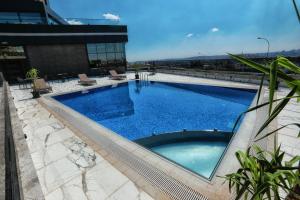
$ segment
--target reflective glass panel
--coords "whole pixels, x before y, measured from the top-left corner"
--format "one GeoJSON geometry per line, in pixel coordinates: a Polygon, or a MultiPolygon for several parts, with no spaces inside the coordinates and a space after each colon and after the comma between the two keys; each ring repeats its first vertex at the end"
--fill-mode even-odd
{"type": "Polygon", "coordinates": [[[113,43],[107,43],[106,46],[106,51],[109,52],[115,52],[115,44],[113,43]]]}
{"type": "Polygon", "coordinates": [[[125,44],[121,43],[116,43],[116,52],[123,52],[123,45],[125,44]]]}
{"type": "Polygon", "coordinates": [[[44,19],[45,18],[41,17],[40,13],[35,13],[27,12],[29,13],[25,12],[27,13],[19,13],[20,17],[21,23],[38,24],[40,24],[44,23],[44,19]]]}
{"type": "Polygon", "coordinates": [[[117,53],[115,54],[116,56],[116,60],[120,61],[124,60],[123,59],[122,53],[117,53]]]}
{"type": "Polygon", "coordinates": [[[107,59],[108,61],[112,61],[115,60],[115,53],[107,53],[107,59]]]}
{"type": "Polygon", "coordinates": [[[104,43],[101,43],[97,44],[97,52],[100,53],[105,53],[106,51],[106,47],[104,43]]]}
{"type": "Polygon", "coordinates": [[[24,50],[22,46],[0,46],[0,59],[21,59],[25,58],[25,55],[24,50]]]}
{"type": "Polygon", "coordinates": [[[98,59],[102,61],[100,62],[106,62],[107,60],[106,58],[106,54],[104,53],[100,53],[102,54],[98,54],[98,59]]]}
{"type": "Polygon", "coordinates": [[[87,47],[88,53],[97,53],[96,44],[87,44],[87,47]]]}
{"type": "Polygon", "coordinates": [[[18,14],[15,12],[0,12],[0,23],[20,23],[19,20],[18,14]]]}
{"type": "Polygon", "coordinates": [[[90,61],[94,61],[97,60],[97,54],[89,54],[88,56],[90,61]]]}

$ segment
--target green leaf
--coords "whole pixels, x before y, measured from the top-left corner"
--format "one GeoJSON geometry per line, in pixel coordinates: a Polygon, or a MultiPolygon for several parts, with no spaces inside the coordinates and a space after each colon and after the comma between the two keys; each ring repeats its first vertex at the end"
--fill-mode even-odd
{"type": "MultiPolygon", "coordinates": [[[[267,75],[271,74],[270,73],[270,69],[268,67],[261,64],[255,62],[249,59],[245,58],[241,56],[230,54],[229,54],[232,58],[239,61],[244,64],[249,66],[250,67],[262,72],[263,73],[267,75]]],[[[278,78],[279,78],[285,81],[285,82],[290,84],[291,85],[296,86],[298,85],[294,85],[296,80],[292,77],[288,75],[282,71],[278,69],[277,68],[277,72],[278,78]]],[[[298,89],[300,90],[299,87],[298,89]]]]}
{"type": "Polygon", "coordinates": [[[261,93],[262,90],[265,77],[265,76],[264,72],[261,79],[260,86],[258,91],[258,95],[256,105],[258,105],[260,99],[261,93]]]}
{"type": "MultiPolygon", "coordinates": [[[[264,123],[260,128],[257,134],[256,133],[256,137],[270,124],[273,120],[281,111],[287,104],[289,102],[290,98],[285,98],[287,99],[282,100],[275,108],[268,119],[264,122],[264,123]]],[[[286,97],[292,97],[295,93],[297,89],[297,86],[295,86],[289,93],[286,97]]]]}
{"type": "Polygon", "coordinates": [[[269,103],[270,101],[269,108],[269,116],[271,115],[273,102],[274,95],[277,81],[277,61],[273,61],[270,66],[270,76],[269,93],[269,103]]]}
{"type": "Polygon", "coordinates": [[[269,74],[269,68],[268,68],[265,66],[250,60],[241,56],[230,54],[229,55],[236,60],[240,61],[240,62],[249,66],[255,69],[264,73],[265,74],[269,74]]]}
{"type": "Polygon", "coordinates": [[[299,21],[300,24],[300,12],[299,11],[295,0],[293,0],[293,3],[296,14],[299,21]]]}
{"type": "MultiPolygon", "coordinates": [[[[288,126],[293,126],[291,125],[298,126],[300,129],[300,124],[296,123],[292,123],[285,125],[279,128],[268,133],[267,134],[260,138],[255,140],[255,142],[256,142],[263,139],[264,138],[265,138],[274,133],[288,126]]],[[[299,138],[300,136],[300,131],[298,136],[299,138]]]]}
{"type": "Polygon", "coordinates": [[[291,166],[293,166],[296,162],[300,161],[300,156],[297,156],[293,157],[290,161],[286,162],[286,165],[291,166]]]}
{"type": "MultiPolygon", "coordinates": [[[[238,123],[242,117],[244,115],[249,112],[251,112],[260,108],[266,106],[270,104],[270,102],[266,102],[266,103],[261,104],[251,108],[244,112],[240,114],[235,122],[235,123],[233,127],[232,132],[233,134],[236,127],[237,127],[238,123]]],[[[300,96],[293,96],[289,97],[286,97],[274,100],[273,99],[273,103],[283,100],[287,99],[296,98],[300,98],[300,96]]]]}
{"type": "Polygon", "coordinates": [[[297,74],[300,74],[300,67],[296,65],[287,59],[287,58],[280,56],[277,59],[278,65],[287,69],[297,74]]]}
{"type": "Polygon", "coordinates": [[[248,180],[245,184],[244,183],[242,187],[237,193],[237,195],[235,199],[238,200],[241,198],[244,193],[248,188],[248,187],[250,184],[250,183],[248,180]]]}

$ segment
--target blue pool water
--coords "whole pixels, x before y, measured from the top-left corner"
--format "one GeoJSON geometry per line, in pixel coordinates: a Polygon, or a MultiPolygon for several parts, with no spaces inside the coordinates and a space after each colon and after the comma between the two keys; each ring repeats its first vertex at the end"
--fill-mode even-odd
{"type": "Polygon", "coordinates": [[[207,178],[211,178],[210,177],[214,169],[225,149],[228,143],[224,142],[213,142],[197,141],[195,142],[183,142],[167,144],[151,148],[151,150],[179,164],[182,166],[207,178]]]}
{"type": "MultiPolygon", "coordinates": [[[[256,91],[252,90],[238,89],[200,85],[172,83],[154,82],[148,83],[131,81],[114,86],[110,86],[93,89],[88,91],[78,92],[56,96],[54,98],[58,101],[130,140],[134,140],[152,136],[154,134],[160,134],[185,130],[209,130],[216,129],[224,131],[231,131],[238,115],[247,109],[253,100],[256,91]]],[[[185,143],[164,145],[152,148],[152,150],[204,176],[208,176],[211,172],[219,159],[227,144],[220,143],[198,142],[193,143],[185,143]]]]}

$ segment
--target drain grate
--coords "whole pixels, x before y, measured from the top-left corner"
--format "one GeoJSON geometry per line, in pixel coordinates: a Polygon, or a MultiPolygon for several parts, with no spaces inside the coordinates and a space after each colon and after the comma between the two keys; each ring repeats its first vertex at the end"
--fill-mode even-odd
{"type": "Polygon", "coordinates": [[[187,186],[173,178],[172,178],[165,173],[148,163],[140,159],[134,155],[130,152],[116,144],[106,138],[102,137],[102,141],[106,147],[105,149],[111,154],[127,165],[131,168],[135,170],[138,174],[144,177],[149,182],[154,185],[174,199],[183,200],[206,200],[208,199],[191,188],[187,186]]]}
{"type": "Polygon", "coordinates": [[[129,167],[141,176],[147,181],[164,193],[170,197],[175,200],[208,200],[208,198],[204,196],[195,190],[170,176],[157,168],[153,165],[141,159],[140,158],[116,143],[111,139],[99,133],[99,131],[94,129],[90,126],[83,122],[82,117],[70,111],[49,102],[50,104],[46,103],[46,106],[59,115],[71,125],[89,138],[97,144],[102,146],[105,151],[129,167]]]}
{"type": "Polygon", "coordinates": [[[174,199],[179,200],[207,200],[207,198],[201,194],[189,187],[173,178],[168,175],[147,162],[142,160],[114,142],[109,139],[105,137],[101,136],[101,141],[97,140],[103,145],[107,152],[111,154],[131,168],[136,172],[143,177],[149,182],[174,199]]]}

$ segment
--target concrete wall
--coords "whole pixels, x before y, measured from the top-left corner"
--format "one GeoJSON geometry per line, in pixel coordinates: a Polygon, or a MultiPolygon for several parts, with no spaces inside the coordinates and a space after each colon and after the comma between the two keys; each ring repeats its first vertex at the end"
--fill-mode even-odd
{"type": "Polygon", "coordinates": [[[20,195],[22,200],[36,199],[37,200],[44,200],[44,195],[37,175],[37,171],[33,163],[26,139],[25,139],[21,121],[19,118],[10,89],[8,84],[6,84],[7,90],[7,95],[9,106],[11,121],[14,144],[16,157],[16,164],[18,172],[19,185],[20,189],[20,195]]]}
{"type": "Polygon", "coordinates": [[[56,75],[62,73],[70,73],[74,74],[83,73],[88,73],[90,69],[89,66],[85,44],[65,44],[63,45],[50,45],[26,46],[26,51],[30,66],[38,69],[40,73],[40,76],[49,75],[47,76],[56,75]]]}
{"type": "Polygon", "coordinates": [[[4,98],[3,87],[0,87],[0,199],[5,199],[5,173],[6,175],[5,166],[5,121],[4,102],[4,98]]]}
{"type": "MultiPolygon", "coordinates": [[[[258,73],[246,72],[240,72],[242,73],[227,71],[219,71],[221,72],[216,71],[212,71],[208,70],[204,71],[205,70],[199,71],[191,71],[186,69],[178,70],[162,69],[158,69],[157,72],[178,75],[189,76],[203,78],[214,79],[231,81],[238,82],[256,84],[260,85],[262,74],[258,73]]],[[[300,77],[299,75],[292,75],[290,76],[296,79],[299,79],[300,77]]],[[[280,81],[280,86],[285,86],[285,84],[281,84],[284,82],[280,81]]],[[[267,84],[267,81],[265,81],[264,84],[267,84]]],[[[267,76],[265,80],[269,79],[267,78],[267,76]]]]}

